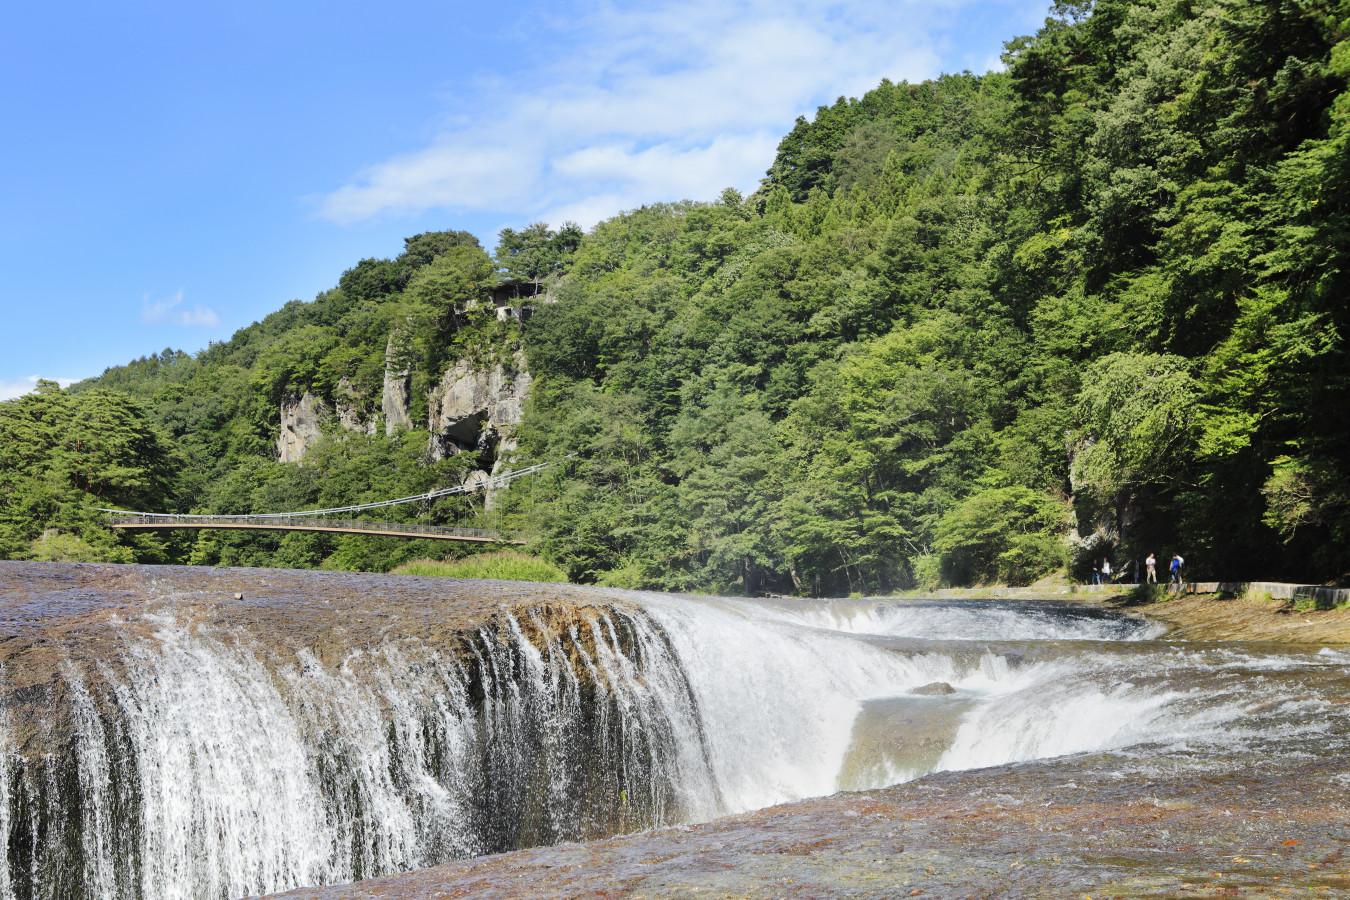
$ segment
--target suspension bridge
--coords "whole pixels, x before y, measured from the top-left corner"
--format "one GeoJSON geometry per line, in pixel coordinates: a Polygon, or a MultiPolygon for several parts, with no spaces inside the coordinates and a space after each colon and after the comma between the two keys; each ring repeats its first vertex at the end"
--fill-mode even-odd
{"type": "Polygon", "coordinates": [[[551,464],[546,462],[503,473],[473,482],[404,497],[344,506],[299,511],[243,514],[178,514],[101,508],[100,512],[108,513],[110,528],[128,530],[193,529],[218,529],[292,531],[374,535],[405,538],[520,545],[525,542],[488,529],[417,523],[379,521],[351,518],[358,514],[407,504],[428,503],[448,496],[472,494],[504,488],[514,481],[537,473],[551,464]]]}

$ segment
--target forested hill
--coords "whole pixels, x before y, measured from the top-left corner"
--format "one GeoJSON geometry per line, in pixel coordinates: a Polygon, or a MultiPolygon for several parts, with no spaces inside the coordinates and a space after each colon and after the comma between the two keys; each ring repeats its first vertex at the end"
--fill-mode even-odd
{"type": "Polygon", "coordinates": [[[210,535],[113,539],[89,510],[108,503],[227,512],[294,508],[384,497],[444,484],[475,467],[570,457],[483,515],[532,536],[535,548],[580,581],[667,589],[830,594],[939,583],[1026,582],[1064,566],[1081,578],[1091,561],[1184,553],[1196,575],[1324,581],[1350,572],[1350,184],[1350,3],[1327,0],[1106,0],[1061,4],[1037,35],[1008,43],[1006,72],[882,86],[796,122],[753,196],[645,207],[604,222],[583,237],[573,229],[508,231],[492,257],[463,232],[417,235],[397,260],[363,260],[313,303],[295,303],[193,358],[169,352],[113,370],[91,383],[0,404],[0,554],[383,568],[429,548],[359,537],[210,535]],[[529,387],[523,418],[505,445],[450,446],[439,433],[437,384],[468,369],[529,387]],[[310,396],[324,432],[298,463],[277,461],[278,409],[310,396]],[[525,323],[493,314],[496,304],[535,309],[525,323]],[[407,385],[407,410],[386,401],[391,378],[407,385]]]}

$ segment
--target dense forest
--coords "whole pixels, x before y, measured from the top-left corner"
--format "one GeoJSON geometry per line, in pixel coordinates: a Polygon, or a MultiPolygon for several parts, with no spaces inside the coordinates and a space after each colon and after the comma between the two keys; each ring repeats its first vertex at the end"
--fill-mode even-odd
{"type": "Polygon", "coordinates": [[[1341,0],[1104,0],[1058,4],[1039,33],[1007,43],[1005,72],[881,86],[798,119],[753,195],[643,207],[595,226],[506,230],[492,255],[465,232],[417,234],[395,260],[362,260],[312,302],[296,302],[195,356],[166,350],[64,391],[51,384],[0,407],[0,556],[385,569],[446,547],[357,536],[188,532],[113,536],[93,509],[103,506],[223,512],[299,509],[410,494],[451,483],[487,463],[473,451],[428,454],[427,392],[454,363],[530,372],[532,386],[509,464],[556,463],[488,508],[412,508],[393,514],[445,522],[471,516],[522,535],[574,581],[677,590],[834,594],[977,582],[1026,583],[1059,570],[1081,578],[1094,561],[1182,551],[1197,576],[1326,581],[1350,572],[1350,152],[1350,4],[1341,0]],[[411,428],[345,428],[332,421],[299,463],[277,460],[278,406],[303,391],[373,423],[391,364],[408,374],[411,428]],[[505,292],[534,315],[495,316],[505,292]]]}

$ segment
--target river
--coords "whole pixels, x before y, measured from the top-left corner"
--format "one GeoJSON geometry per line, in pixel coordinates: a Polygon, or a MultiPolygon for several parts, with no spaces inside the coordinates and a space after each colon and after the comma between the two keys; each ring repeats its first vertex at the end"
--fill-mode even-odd
{"type": "Polygon", "coordinates": [[[1164,763],[1204,773],[1259,759],[1345,757],[1350,746],[1350,654],[1337,648],[1170,642],[1157,623],[1091,608],[1035,601],[740,600],[553,586],[290,572],[0,563],[0,897],[230,897],[376,877],[491,853],[715,819],[835,792],[872,790],[930,775],[1058,758],[1061,772],[1087,761],[1125,784],[1164,763]]]}

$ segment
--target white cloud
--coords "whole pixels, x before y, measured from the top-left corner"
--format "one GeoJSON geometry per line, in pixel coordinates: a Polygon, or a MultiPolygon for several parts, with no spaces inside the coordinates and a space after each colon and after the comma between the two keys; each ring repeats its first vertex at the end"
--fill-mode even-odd
{"type": "Polygon", "coordinates": [[[473,209],[491,208],[524,199],[535,180],[531,172],[538,164],[538,159],[524,148],[507,147],[504,140],[497,139],[478,146],[462,141],[448,140],[424,150],[396,157],[368,169],[355,183],[342,187],[323,199],[322,216],[338,222],[353,222],[373,217],[390,210],[419,210],[437,207],[455,207],[473,209]]]}
{"type": "MultiPolygon", "coordinates": [[[[0,379],[0,401],[10,400],[28,393],[35,389],[41,376],[33,375],[14,379],[0,379]]],[[[63,387],[66,387],[80,379],[64,378],[53,378],[45,380],[55,381],[63,387]]]]}
{"type": "Polygon", "coordinates": [[[1006,70],[1006,66],[1000,54],[992,54],[985,58],[978,71],[981,73],[990,72],[1002,72],[1006,70]]]}
{"type": "Polygon", "coordinates": [[[541,217],[555,224],[570,220],[588,226],[615,212],[647,203],[687,198],[710,199],[723,187],[734,185],[745,187],[746,172],[752,172],[751,183],[772,156],[779,138],[764,132],[715,139],[705,146],[683,146],[672,142],[643,147],[633,144],[601,144],[566,154],[551,163],[552,180],[565,184],[585,184],[592,192],[549,208],[541,217]]]}
{"type": "Polygon", "coordinates": [[[209,307],[198,305],[188,308],[183,308],[184,295],[181,290],[170,297],[152,302],[148,294],[143,297],[140,318],[142,322],[149,324],[171,324],[186,327],[216,328],[221,324],[217,314],[209,307]]]}
{"type": "Polygon", "coordinates": [[[594,15],[555,28],[542,42],[568,48],[564,55],[532,69],[519,58],[510,81],[468,88],[459,109],[449,111],[444,129],[430,145],[381,161],[319,200],[319,216],[341,223],[441,209],[504,212],[559,222],[569,217],[587,226],[624,208],[658,200],[711,199],[725,186],[753,189],[771,161],[778,140],[796,116],[843,95],[858,96],[884,79],[917,80],[938,74],[940,31],[951,26],[969,0],[746,0],[662,0],[639,11],[605,3],[594,15]]]}

